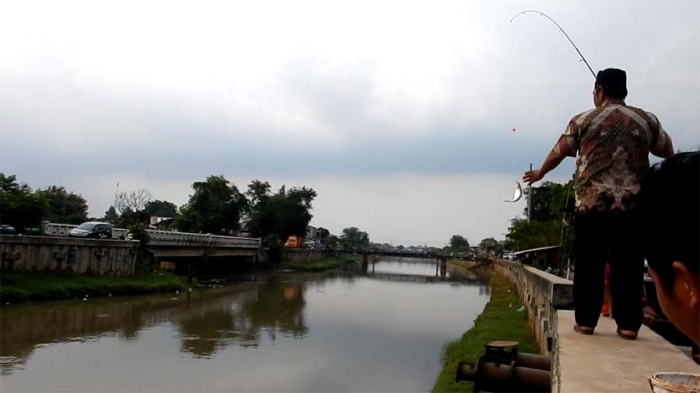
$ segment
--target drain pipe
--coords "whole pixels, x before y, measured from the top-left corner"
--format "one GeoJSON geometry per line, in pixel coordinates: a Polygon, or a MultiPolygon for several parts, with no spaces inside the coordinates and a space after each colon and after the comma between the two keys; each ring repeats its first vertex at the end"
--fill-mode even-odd
{"type": "Polygon", "coordinates": [[[495,392],[551,392],[551,359],[547,356],[519,352],[517,348],[518,342],[512,341],[496,341],[486,344],[486,351],[477,364],[466,362],[459,362],[456,372],[456,381],[474,381],[474,387],[473,391],[477,393],[482,391],[495,392]]]}

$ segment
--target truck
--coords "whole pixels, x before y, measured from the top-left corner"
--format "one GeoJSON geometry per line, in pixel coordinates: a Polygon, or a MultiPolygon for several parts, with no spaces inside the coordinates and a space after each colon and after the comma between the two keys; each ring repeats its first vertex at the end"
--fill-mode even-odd
{"type": "Polygon", "coordinates": [[[290,248],[301,248],[303,244],[303,238],[299,236],[289,236],[285,244],[285,247],[290,248]]]}

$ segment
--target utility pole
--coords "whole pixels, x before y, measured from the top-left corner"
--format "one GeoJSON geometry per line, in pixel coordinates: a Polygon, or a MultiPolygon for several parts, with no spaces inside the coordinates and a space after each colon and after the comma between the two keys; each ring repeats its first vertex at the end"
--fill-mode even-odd
{"type": "MultiPolygon", "coordinates": [[[[531,221],[532,200],[532,187],[530,183],[528,186],[528,195],[527,214],[527,222],[530,223],[531,221]]],[[[530,171],[532,171],[532,163],[530,163],[530,171]]]]}

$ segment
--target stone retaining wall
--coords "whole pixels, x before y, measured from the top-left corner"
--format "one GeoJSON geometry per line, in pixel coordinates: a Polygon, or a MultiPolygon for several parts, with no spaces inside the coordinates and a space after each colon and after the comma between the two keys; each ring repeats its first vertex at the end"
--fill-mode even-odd
{"type": "Polygon", "coordinates": [[[516,285],[520,297],[527,310],[528,323],[536,338],[541,354],[549,354],[553,346],[552,341],[556,339],[556,309],[571,309],[573,301],[573,285],[572,281],[550,274],[530,266],[508,261],[495,261],[493,265],[495,270],[508,278],[516,285]]]}
{"type": "Polygon", "coordinates": [[[109,276],[133,275],[138,255],[139,242],[111,240],[95,240],[42,236],[26,236],[0,235],[0,249],[1,267],[3,271],[56,272],[88,273],[109,276]]]}

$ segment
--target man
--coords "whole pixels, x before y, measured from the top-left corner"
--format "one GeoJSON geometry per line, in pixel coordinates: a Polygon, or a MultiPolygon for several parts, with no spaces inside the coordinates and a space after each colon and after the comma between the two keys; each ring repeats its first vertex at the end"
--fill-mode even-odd
{"type": "Polygon", "coordinates": [[[626,73],[618,69],[608,69],[598,72],[594,86],[593,97],[595,108],[573,117],[564,133],[539,169],[525,173],[523,180],[530,184],[540,180],[568,156],[577,157],[575,180],[575,245],[577,253],[574,282],[575,330],[583,334],[593,334],[602,308],[606,260],[610,265],[610,287],[619,337],[635,340],[643,319],[643,258],[632,213],[642,178],[649,167],[649,152],[665,159],[673,154],[672,142],[654,114],[626,105],[626,73]]]}
{"type": "Polygon", "coordinates": [[[649,267],[649,273],[655,283],[658,299],[663,311],[671,322],[696,343],[700,345],[700,176],[700,152],[679,153],[659,164],[654,165],[644,179],[638,201],[638,210],[641,228],[643,235],[641,241],[649,267]]]}

